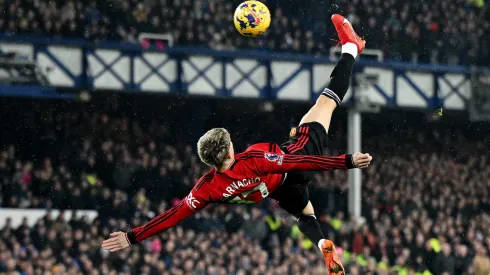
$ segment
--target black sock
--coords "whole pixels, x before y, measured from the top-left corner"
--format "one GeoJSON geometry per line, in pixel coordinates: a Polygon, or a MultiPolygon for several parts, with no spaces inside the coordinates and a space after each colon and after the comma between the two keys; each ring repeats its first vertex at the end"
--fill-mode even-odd
{"type": "Polygon", "coordinates": [[[323,92],[322,95],[326,96],[333,99],[339,106],[342,101],[349,87],[352,71],[353,66],[355,59],[351,54],[343,53],[339,61],[331,74],[330,82],[323,92]]]}
{"type": "Polygon", "coordinates": [[[304,215],[302,213],[298,220],[298,226],[300,230],[310,241],[314,243],[314,245],[318,245],[318,244],[321,239],[325,239],[325,238],[322,232],[319,224],[315,216],[313,215],[304,215]]]}

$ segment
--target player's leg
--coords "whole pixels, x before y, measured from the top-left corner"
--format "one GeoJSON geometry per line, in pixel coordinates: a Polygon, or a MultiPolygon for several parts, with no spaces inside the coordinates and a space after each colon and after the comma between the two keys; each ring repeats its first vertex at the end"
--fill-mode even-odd
{"type": "Polygon", "coordinates": [[[324,257],[330,275],[345,275],[343,267],[337,256],[335,248],[332,241],[326,240],[315,216],[315,213],[312,205],[309,199],[309,195],[307,183],[309,180],[304,177],[304,175],[297,173],[288,173],[286,180],[281,187],[269,196],[270,197],[278,201],[280,207],[296,217],[298,221],[298,226],[301,232],[321,250],[324,257]]]}
{"type": "Polygon", "coordinates": [[[342,101],[348,90],[354,62],[356,57],[365,47],[365,41],[363,40],[356,34],[348,20],[340,15],[336,14],[331,17],[337,31],[342,47],[342,56],[331,74],[330,82],[314,105],[302,119],[300,124],[311,122],[319,122],[325,129],[328,132],[333,111],[342,101]]]}
{"type": "Polygon", "coordinates": [[[343,16],[337,14],[332,16],[332,20],[338,33],[342,47],[342,54],[340,59],[333,71],[328,85],[312,107],[302,119],[298,128],[291,129],[290,140],[282,146],[287,153],[293,154],[305,148],[307,149],[301,154],[310,155],[322,155],[328,139],[328,133],[333,112],[337,106],[341,103],[348,90],[355,58],[364,49],[365,41],[358,37],[355,33],[350,24],[343,16]]]}
{"type": "Polygon", "coordinates": [[[295,215],[298,219],[298,226],[301,232],[311,241],[318,246],[322,253],[324,257],[329,274],[334,275],[344,275],[345,271],[343,266],[340,260],[337,255],[335,247],[332,241],[325,238],[318,222],[314,213],[313,206],[309,200],[308,203],[304,209],[302,210],[301,214],[295,215]]]}
{"type": "Polygon", "coordinates": [[[319,242],[325,238],[318,222],[315,215],[313,207],[309,200],[307,205],[300,214],[295,215],[298,220],[298,226],[301,232],[311,241],[316,245],[319,245],[319,242]]]}
{"type": "MultiPolygon", "coordinates": [[[[299,126],[291,131],[289,140],[280,147],[283,151],[290,154],[305,155],[322,155],[324,147],[328,138],[327,133],[329,129],[332,114],[336,107],[340,104],[348,89],[354,61],[357,54],[363,50],[365,42],[355,34],[349,22],[339,15],[334,15],[332,19],[339,35],[342,46],[342,57],[332,72],[329,84],[310,111],[302,119],[299,126]]],[[[298,218],[298,225],[303,234],[307,237],[321,249],[330,274],[344,275],[345,272],[338,258],[333,242],[325,239],[318,222],[315,217],[313,208],[309,200],[308,187],[310,180],[306,173],[298,172],[288,173],[286,180],[280,188],[269,196],[277,200],[282,208],[298,218]]]]}

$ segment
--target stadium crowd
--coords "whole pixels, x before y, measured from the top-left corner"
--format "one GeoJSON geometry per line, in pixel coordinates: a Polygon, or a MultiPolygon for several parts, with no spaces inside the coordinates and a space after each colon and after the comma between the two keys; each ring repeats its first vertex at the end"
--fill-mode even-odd
{"type": "MultiPolygon", "coordinates": [[[[0,207],[74,209],[97,209],[100,215],[92,222],[86,217],[62,215],[56,218],[49,213],[31,228],[26,221],[19,227],[12,227],[9,221],[0,230],[0,274],[291,274],[322,274],[326,271],[321,256],[313,244],[301,236],[293,218],[278,208],[272,199],[253,206],[234,206],[222,205],[210,207],[157,237],[120,253],[110,254],[100,248],[101,242],[111,232],[139,225],[178,202],[189,190],[206,168],[196,157],[193,138],[209,127],[226,124],[235,140],[236,150],[244,149],[248,143],[265,139],[281,141],[294,121],[288,119],[304,112],[306,106],[278,105],[273,112],[260,112],[244,117],[241,108],[259,110],[251,104],[233,103],[221,104],[217,101],[201,99],[200,103],[166,98],[167,109],[158,108],[155,99],[106,99],[98,106],[92,105],[25,102],[3,100],[0,121],[2,128],[0,154],[0,207]],[[191,111],[196,106],[209,105],[215,113],[197,123],[201,129],[191,126],[198,119],[191,111]],[[265,121],[251,132],[246,126],[258,120],[265,121]],[[188,121],[190,127],[182,127],[181,121],[188,121]]],[[[312,200],[324,230],[337,243],[349,274],[488,274],[490,270],[490,197],[488,193],[490,166],[487,154],[490,134],[488,125],[457,123],[458,117],[435,123],[424,122],[420,115],[395,114],[370,115],[364,120],[365,150],[375,156],[376,160],[364,173],[362,198],[365,221],[356,220],[346,215],[347,187],[345,171],[317,173],[310,190],[312,200]]],[[[340,109],[332,126],[332,154],[342,153],[345,144],[344,115],[340,109]]]]}
{"type": "Polygon", "coordinates": [[[319,0],[305,2],[297,0],[283,1],[273,0],[263,1],[270,7],[273,18],[270,30],[263,37],[252,39],[241,37],[234,28],[232,15],[238,2],[219,0],[167,0],[155,1],[116,0],[108,1],[97,0],[87,1],[74,0],[68,1],[0,0],[0,10],[4,16],[0,20],[0,30],[6,33],[47,35],[56,37],[83,38],[94,40],[122,40],[134,42],[138,40],[138,34],[143,32],[171,34],[177,45],[200,45],[217,49],[268,49],[276,51],[299,52],[321,55],[327,54],[331,44],[330,38],[336,37],[327,15],[340,12],[347,15],[361,35],[367,39],[369,49],[382,49],[387,59],[426,63],[461,64],[474,64],[487,66],[490,62],[490,51],[488,45],[490,41],[490,5],[483,0],[436,0],[429,3],[425,1],[336,0],[327,2],[319,0]]]}

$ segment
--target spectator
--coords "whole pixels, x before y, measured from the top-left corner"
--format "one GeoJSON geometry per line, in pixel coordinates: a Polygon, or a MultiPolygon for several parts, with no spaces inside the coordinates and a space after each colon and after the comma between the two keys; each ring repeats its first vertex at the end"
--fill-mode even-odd
{"type": "Polygon", "coordinates": [[[244,232],[255,239],[256,239],[260,242],[264,241],[265,238],[267,234],[267,226],[263,216],[259,209],[255,208],[252,209],[252,214],[248,221],[247,220],[244,226],[244,232]]]}
{"type": "Polygon", "coordinates": [[[457,248],[455,255],[455,274],[461,274],[465,272],[469,267],[471,263],[471,258],[468,252],[468,247],[465,245],[458,245],[457,248]]]}
{"type": "Polygon", "coordinates": [[[478,275],[489,274],[490,270],[490,258],[488,257],[488,253],[485,249],[481,244],[477,244],[476,247],[476,254],[473,263],[474,264],[475,274],[478,275]]]}
{"type": "Polygon", "coordinates": [[[454,275],[455,273],[455,266],[454,259],[451,254],[451,248],[449,244],[446,243],[442,245],[442,253],[439,253],[433,265],[434,265],[435,274],[441,274],[454,275]]]}

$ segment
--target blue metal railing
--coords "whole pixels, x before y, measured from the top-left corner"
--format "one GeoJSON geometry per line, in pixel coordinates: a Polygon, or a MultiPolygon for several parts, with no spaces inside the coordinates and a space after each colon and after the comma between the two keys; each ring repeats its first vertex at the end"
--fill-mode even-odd
{"type": "MultiPolygon", "coordinates": [[[[146,49],[135,43],[116,41],[91,41],[84,39],[74,39],[50,38],[39,36],[26,36],[3,34],[0,38],[0,46],[13,43],[32,46],[32,58],[37,59],[39,66],[45,66],[39,57],[49,60],[49,66],[54,66],[59,73],[51,77],[51,83],[58,87],[62,86],[85,89],[104,89],[134,91],[148,91],[145,85],[152,81],[151,86],[162,86],[155,92],[205,94],[219,96],[233,96],[236,89],[246,89],[241,85],[246,84],[254,91],[249,96],[271,99],[281,99],[281,94],[308,93],[308,99],[313,100],[320,91],[315,82],[328,82],[328,75],[315,75],[315,69],[324,65],[332,66],[334,62],[328,57],[302,54],[272,52],[265,50],[253,50],[217,51],[212,49],[199,47],[175,47],[162,50],[152,47],[146,49]],[[279,81],[277,76],[282,74],[282,65],[287,64],[297,64],[286,78],[279,81]],[[265,85],[259,85],[256,80],[256,70],[262,70],[265,81],[265,85]],[[163,60],[157,64],[152,64],[147,56],[154,53],[163,60]],[[250,69],[240,64],[240,59],[256,62],[250,69]],[[144,76],[139,75],[136,66],[137,61],[147,72],[144,76]],[[211,59],[211,63],[196,62],[195,58],[206,57],[211,59]],[[57,52],[65,49],[75,53],[57,56],[57,52]],[[304,91],[292,91],[290,83],[296,84],[304,91]],[[231,82],[230,74],[238,81],[231,82]],[[162,71],[165,66],[172,67],[162,71]],[[306,73],[308,81],[303,80],[306,73]],[[171,79],[170,75],[175,75],[175,79],[171,79]],[[73,65],[79,69],[73,70],[73,65]]],[[[399,94],[405,92],[398,89],[399,81],[406,83],[405,88],[416,94],[425,102],[424,106],[434,108],[444,104],[444,100],[452,94],[457,94],[460,99],[464,101],[463,91],[459,91],[468,81],[471,71],[468,67],[426,64],[414,64],[391,61],[382,62],[361,59],[355,64],[354,75],[362,73],[365,68],[385,69],[391,71],[393,83],[388,86],[372,85],[372,92],[377,93],[384,100],[382,104],[397,107],[399,94]],[[420,79],[411,77],[409,72],[430,75],[433,79],[430,83],[420,84],[420,79]],[[440,93],[440,83],[449,87],[449,91],[445,96],[440,93]],[[456,75],[463,76],[462,81],[448,80],[447,75],[456,75]]],[[[293,95],[292,99],[301,97],[293,95]]]]}

